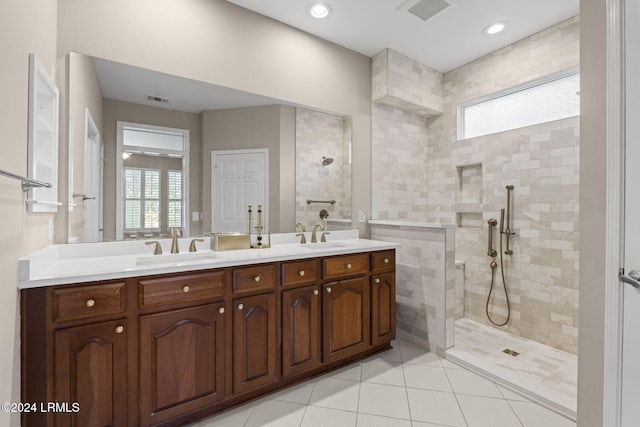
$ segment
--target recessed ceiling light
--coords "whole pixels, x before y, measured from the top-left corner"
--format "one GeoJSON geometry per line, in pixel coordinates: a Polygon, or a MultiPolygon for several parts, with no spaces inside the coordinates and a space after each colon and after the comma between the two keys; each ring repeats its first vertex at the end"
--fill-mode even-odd
{"type": "Polygon", "coordinates": [[[498,22],[487,26],[482,32],[486,35],[494,35],[499,33],[503,31],[506,27],[506,22],[498,22]]]}
{"type": "Polygon", "coordinates": [[[331,8],[328,4],[322,3],[314,3],[309,6],[308,11],[311,16],[318,19],[322,19],[325,18],[331,14],[331,8]]]}

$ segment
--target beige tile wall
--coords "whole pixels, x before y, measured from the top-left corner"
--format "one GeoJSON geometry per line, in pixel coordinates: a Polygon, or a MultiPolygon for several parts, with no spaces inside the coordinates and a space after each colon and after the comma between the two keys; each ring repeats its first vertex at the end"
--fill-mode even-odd
{"type": "MultiPolygon", "coordinates": [[[[507,257],[505,265],[513,312],[507,331],[571,352],[577,352],[578,302],[578,254],[579,118],[572,118],[457,142],[457,108],[458,104],[579,65],[579,18],[575,17],[445,74],[443,114],[426,120],[414,113],[374,103],[372,113],[372,219],[405,219],[462,224],[456,231],[455,257],[465,261],[464,316],[487,324],[484,306],[491,279],[490,258],[486,255],[487,219],[499,217],[500,209],[506,205],[505,185],[514,185],[514,221],[513,256],[507,257]]],[[[456,302],[447,300],[445,304],[448,322],[454,322],[456,302]]],[[[492,309],[496,317],[504,313],[504,299],[498,296],[492,309]]],[[[455,299],[455,289],[448,289],[447,298],[455,299]]],[[[373,94],[377,92],[374,81],[373,94]]]]}
{"type": "Polygon", "coordinates": [[[349,161],[349,152],[351,137],[351,118],[319,112],[301,108],[296,108],[296,222],[302,222],[308,231],[320,221],[319,214],[320,210],[326,209],[329,213],[331,219],[343,218],[351,219],[351,165],[349,161]],[[325,204],[306,204],[307,199],[318,200],[336,200],[335,205],[325,204]],[[322,156],[334,158],[334,162],[327,166],[322,166],[322,156]]]}

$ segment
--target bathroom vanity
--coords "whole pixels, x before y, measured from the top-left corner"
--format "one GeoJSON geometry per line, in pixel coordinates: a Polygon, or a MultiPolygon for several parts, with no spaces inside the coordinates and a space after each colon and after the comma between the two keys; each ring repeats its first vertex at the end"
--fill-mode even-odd
{"type": "Polygon", "coordinates": [[[353,238],[322,244],[283,243],[267,249],[220,252],[207,251],[154,256],[139,252],[132,242],[104,243],[113,254],[94,257],[89,243],[84,257],[72,258],[54,250],[21,260],[22,360],[22,402],[56,402],[69,405],[63,410],[23,414],[23,426],[111,425],[116,426],[177,425],[187,423],[390,347],[395,331],[395,249],[397,244],[353,238]],[[116,245],[131,245],[121,250],[134,253],[116,254],[116,245]]]}

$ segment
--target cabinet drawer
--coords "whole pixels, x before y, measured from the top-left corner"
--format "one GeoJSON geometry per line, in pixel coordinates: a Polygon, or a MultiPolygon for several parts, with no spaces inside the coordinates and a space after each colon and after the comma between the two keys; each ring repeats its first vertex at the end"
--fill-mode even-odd
{"type": "Polygon", "coordinates": [[[224,271],[216,271],[216,272],[188,275],[139,281],[139,304],[141,308],[153,306],[164,305],[186,302],[205,300],[224,296],[224,271]]]}
{"type": "Polygon", "coordinates": [[[86,318],[123,312],[125,309],[126,300],[125,296],[126,292],[126,287],[124,282],[117,283],[96,285],[89,285],[58,289],[54,288],[52,292],[53,308],[53,321],[63,321],[86,318]]]}
{"type": "Polygon", "coordinates": [[[369,271],[369,253],[357,254],[323,259],[323,279],[329,279],[360,274],[363,274],[369,271]]]}
{"type": "Polygon", "coordinates": [[[372,253],[372,269],[374,272],[391,271],[395,270],[395,250],[389,250],[385,251],[381,251],[372,253]]]}
{"type": "Polygon", "coordinates": [[[318,279],[317,262],[313,259],[308,261],[304,261],[285,263],[282,266],[282,282],[283,286],[290,286],[313,283],[318,279]]]}
{"type": "Polygon", "coordinates": [[[267,264],[263,265],[243,268],[233,269],[233,292],[236,293],[269,289],[275,288],[276,268],[275,264],[267,264]]]}

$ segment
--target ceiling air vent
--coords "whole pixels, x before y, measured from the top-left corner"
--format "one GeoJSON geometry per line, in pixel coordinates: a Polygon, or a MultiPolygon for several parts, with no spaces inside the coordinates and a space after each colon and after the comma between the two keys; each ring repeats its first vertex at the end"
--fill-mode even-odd
{"type": "Polygon", "coordinates": [[[145,95],[145,98],[150,101],[162,103],[167,103],[170,101],[166,98],[164,98],[152,95],[145,95]]]}
{"type": "Polygon", "coordinates": [[[446,8],[455,2],[450,1],[448,2],[444,0],[408,0],[397,9],[405,12],[406,11],[416,16],[424,21],[426,21],[446,8]]]}

